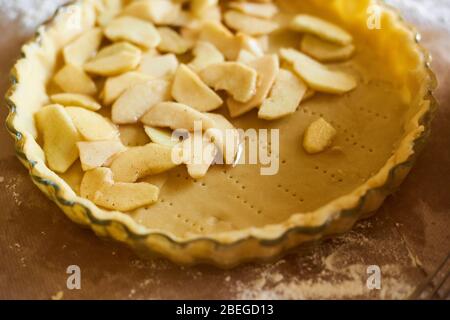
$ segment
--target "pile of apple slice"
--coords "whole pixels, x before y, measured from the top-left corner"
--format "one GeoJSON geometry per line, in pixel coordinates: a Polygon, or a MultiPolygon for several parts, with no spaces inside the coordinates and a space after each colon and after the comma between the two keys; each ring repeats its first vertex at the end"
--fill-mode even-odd
{"type": "MultiPolygon", "coordinates": [[[[160,191],[158,187],[142,181],[145,177],[165,172],[184,163],[190,176],[197,179],[205,176],[209,168],[219,156],[228,164],[234,163],[240,141],[239,133],[224,115],[214,112],[226,103],[230,117],[238,117],[258,107],[258,118],[268,120],[279,119],[295,112],[301,102],[310,97],[317,91],[332,94],[343,94],[356,88],[356,81],[351,75],[331,69],[321,62],[340,61],[350,58],[354,50],[351,36],[341,28],[318,18],[306,15],[297,15],[288,26],[299,33],[300,51],[293,48],[283,48],[277,53],[270,53],[270,33],[283,31],[275,18],[279,11],[278,7],[269,0],[227,2],[223,4],[216,0],[142,0],[136,1],[96,0],[94,4],[98,14],[96,26],[81,35],[62,49],[64,64],[54,75],[48,104],[36,113],[36,121],[48,165],[54,172],[65,173],[79,159],[85,173],[80,186],[80,194],[98,205],[111,210],[129,211],[156,202],[160,191]],[[184,129],[189,134],[187,139],[181,142],[172,138],[172,132],[184,129]],[[197,142],[202,142],[202,156],[200,164],[198,151],[192,152],[197,142]],[[225,131],[233,132],[233,145],[226,144],[225,131]],[[180,161],[174,161],[174,154],[180,154],[180,161]],[[196,123],[202,123],[201,130],[196,127],[196,123]],[[280,58],[284,63],[280,68],[280,58]]],[[[320,123],[310,126],[304,140],[305,151],[313,153],[320,152],[330,145],[335,131],[324,124],[323,119],[320,123]]]]}

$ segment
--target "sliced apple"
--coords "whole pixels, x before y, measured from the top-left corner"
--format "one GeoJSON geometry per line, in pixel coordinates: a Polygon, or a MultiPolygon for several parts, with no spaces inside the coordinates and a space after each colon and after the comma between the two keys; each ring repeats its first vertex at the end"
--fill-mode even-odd
{"type": "Polygon", "coordinates": [[[303,142],[303,146],[306,152],[310,154],[314,154],[322,152],[332,145],[334,139],[337,133],[337,132],[332,125],[322,118],[320,118],[315,121],[309,125],[305,132],[303,142]]]}
{"type": "Polygon", "coordinates": [[[201,18],[205,16],[205,14],[209,9],[218,5],[218,0],[192,0],[190,9],[194,16],[198,17],[196,18],[201,18]]]}
{"type": "Polygon", "coordinates": [[[259,77],[259,82],[256,93],[250,101],[243,103],[237,101],[231,98],[228,99],[227,104],[231,117],[237,117],[261,105],[268,95],[277,76],[279,69],[279,61],[277,55],[266,55],[249,62],[248,65],[256,70],[259,77]]]}
{"type": "Polygon", "coordinates": [[[104,30],[106,37],[113,41],[127,41],[146,48],[155,48],[161,43],[161,37],[157,30],[152,23],[130,16],[122,16],[124,17],[119,17],[111,21],[104,30]]]}
{"type": "Polygon", "coordinates": [[[66,107],[65,109],[80,133],[85,139],[89,141],[110,140],[117,139],[119,135],[117,128],[106,118],[95,112],[87,110],[83,108],[77,107],[66,107]]]}
{"type": "Polygon", "coordinates": [[[281,49],[280,54],[282,58],[293,65],[294,70],[308,85],[310,87],[315,90],[328,93],[341,94],[348,92],[354,89],[357,85],[355,78],[349,74],[339,71],[335,71],[331,70],[326,66],[318,62],[298,51],[293,49],[281,49]]]}
{"type": "Polygon", "coordinates": [[[168,81],[157,79],[146,82],[137,84],[126,90],[112,106],[112,121],[117,124],[126,124],[135,123],[151,108],[155,105],[170,98],[170,85],[168,81]]]}
{"type": "Polygon", "coordinates": [[[167,129],[150,127],[151,126],[145,126],[144,128],[146,133],[152,142],[163,145],[171,147],[173,147],[178,144],[179,141],[175,139],[172,139],[172,131],[167,129]]]}
{"type": "Polygon", "coordinates": [[[68,45],[63,49],[63,54],[66,64],[71,64],[79,67],[83,66],[85,62],[94,57],[96,53],[100,46],[103,34],[101,29],[97,28],[92,29],[87,31],[81,35],[74,41],[68,45]]]}
{"type": "Polygon", "coordinates": [[[41,109],[36,113],[35,117],[38,129],[43,139],[43,147],[47,163],[50,169],[56,172],[62,173],[66,172],[77,159],[79,155],[76,143],[82,139],[72,120],[62,105],[49,105],[41,109]]]}
{"type": "Polygon", "coordinates": [[[84,65],[84,69],[88,72],[103,76],[114,76],[134,69],[139,65],[141,58],[141,50],[131,44],[124,42],[119,42],[102,49],[95,57],[84,65]]]}
{"type": "Polygon", "coordinates": [[[97,88],[93,80],[84,72],[82,68],[73,65],[67,64],[55,74],[53,81],[65,92],[89,95],[93,95],[97,92],[97,88]]]}
{"type": "Polygon", "coordinates": [[[199,37],[200,40],[212,43],[227,59],[231,60],[235,60],[236,57],[240,48],[240,43],[235,37],[232,32],[219,22],[208,21],[203,23],[199,37]]]}
{"type": "Polygon", "coordinates": [[[260,41],[257,40],[257,39],[247,35],[246,34],[238,33],[236,37],[240,44],[240,48],[246,50],[250,52],[257,57],[260,57],[264,55],[264,51],[265,51],[261,45],[260,41]]]}
{"type": "Polygon", "coordinates": [[[100,10],[99,15],[97,21],[100,26],[105,26],[119,14],[123,8],[123,1],[121,0],[102,0],[100,6],[100,10]]]}
{"type": "Polygon", "coordinates": [[[317,17],[305,14],[301,14],[294,17],[290,24],[290,28],[295,31],[312,34],[318,37],[331,42],[341,45],[346,45],[350,44],[353,40],[352,36],[346,31],[340,27],[336,25],[317,17]]]}
{"type": "Polygon", "coordinates": [[[262,19],[244,14],[242,12],[231,10],[225,13],[224,17],[226,25],[231,28],[249,35],[255,36],[260,35],[264,35],[269,34],[278,29],[278,23],[271,20],[262,19]]]}
{"type": "Polygon", "coordinates": [[[119,128],[120,135],[120,139],[123,144],[128,147],[141,146],[145,145],[151,142],[142,125],[140,124],[130,124],[126,125],[120,125],[119,128]]]}
{"type": "Polygon", "coordinates": [[[236,61],[245,64],[250,64],[248,63],[258,58],[258,56],[257,56],[251,52],[245,49],[241,49],[238,56],[236,61]]]}
{"type": "Polygon", "coordinates": [[[113,161],[111,165],[111,169],[113,173],[115,181],[122,182],[134,182],[145,176],[158,174],[169,170],[175,167],[176,165],[172,160],[172,148],[170,147],[154,143],[150,143],[140,147],[132,147],[118,155],[113,161]]]}
{"type": "Polygon", "coordinates": [[[81,142],[76,143],[79,151],[82,168],[85,171],[100,167],[104,165],[115,155],[125,150],[125,146],[118,140],[112,140],[108,141],[81,142]]]}
{"type": "Polygon", "coordinates": [[[278,74],[270,94],[268,98],[264,101],[259,110],[258,117],[267,120],[273,120],[281,118],[295,112],[299,105],[307,89],[307,87],[304,82],[291,72],[287,70],[281,69],[278,74]]]}
{"type": "Polygon", "coordinates": [[[202,81],[198,75],[185,65],[181,64],[178,68],[172,86],[172,95],[175,100],[179,102],[190,106],[202,112],[211,111],[218,108],[223,104],[223,100],[211,89],[202,81]]]}
{"type": "Polygon", "coordinates": [[[239,132],[223,115],[219,114],[211,113],[207,113],[207,116],[215,123],[205,132],[205,136],[216,145],[218,149],[222,154],[226,164],[230,165],[234,163],[240,146],[241,140],[241,136],[239,132]]]}
{"type": "Polygon", "coordinates": [[[173,1],[161,0],[142,0],[140,1],[134,1],[124,8],[123,15],[134,16],[141,19],[148,20],[158,25],[165,24],[171,24],[176,22],[181,12],[181,6],[173,1]]]}
{"type": "Polygon", "coordinates": [[[330,62],[341,61],[349,59],[353,55],[356,47],[352,44],[342,46],[331,43],[320,39],[314,36],[306,34],[303,38],[300,45],[300,50],[315,59],[322,62],[330,62]]]}
{"type": "Polygon", "coordinates": [[[278,7],[271,3],[260,3],[240,2],[230,2],[229,7],[248,15],[268,19],[273,18],[278,12],[278,7]]]}
{"type": "Polygon", "coordinates": [[[110,169],[106,168],[98,168],[86,172],[81,183],[80,190],[81,196],[91,201],[97,205],[111,210],[126,211],[131,211],[141,207],[155,203],[157,201],[159,194],[159,188],[149,183],[122,183],[124,182],[115,183],[113,179],[113,175],[110,169]]]}
{"type": "Polygon", "coordinates": [[[190,62],[188,66],[196,72],[198,72],[213,64],[220,63],[225,61],[223,54],[212,44],[208,42],[199,41],[193,50],[193,54],[195,58],[190,62]]]}
{"type": "Polygon", "coordinates": [[[179,64],[177,59],[174,54],[167,54],[158,56],[147,54],[143,56],[140,66],[138,70],[143,73],[154,78],[171,78],[175,73],[177,69],[179,64]]]}
{"type": "Polygon", "coordinates": [[[131,71],[120,75],[115,77],[111,77],[106,80],[102,93],[102,97],[104,105],[110,105],[116,101],[126,90],[137,84],[149,81],[154,78],[143,73],[131,71]]]}
{"type": "Polygon", "coordinates": [[[202,134],[194,133],[187,139],[183,141],[182,146],[182,154],[184,162],[187,166],[188,173],[191,177],[195,179],[199,179],[205,176],[209,168],[215,160],[217,153],[217,148],[215,144],[209,141],[202,136],[202,134]]]}
{"type": "Polygon", "coordinates": [[[231,94],[231,95],[236,101],[243,102],[247,102],[255,95],[258,75],[254,69],[238,62],[221,62],[223,63],[214,64],[209,66],[200,72],[201,79],[208,85],[216,90],[224,90],[231,94]]]}
{"type": "Polygon", "coordinates": [[[168,27],[159,27],[158,30],[161,40],[158,46],[158,50],[162,52],[168,52],[178,54],[182,54],[186,52],[190,49],[190,42],[189,42],[178,34],[176,31],[168,27]]]}
{"type": "Polygon", "coordinates": [[[80,94],[68,93],[62,93],[58,94],[55,94],[50,97],[50,100],[54,103],[59,104],[65,106],[78,106],[92,111],[96,111],[100,110],[102,106],[92,97],[90,96],[80,94]]]}
{"type": "Polygon", "coordinates": [[[194,132],[196,123],[201,125],[203,130],[213,127],[213,123],[207,115],[193,108],[183,104],[172,102],[163,102],[158,104],[157,104],[146,113],[141,119],[141,120],[145,125],[153,127],[167,127],[174,130],[183,129],[194,132]]]}

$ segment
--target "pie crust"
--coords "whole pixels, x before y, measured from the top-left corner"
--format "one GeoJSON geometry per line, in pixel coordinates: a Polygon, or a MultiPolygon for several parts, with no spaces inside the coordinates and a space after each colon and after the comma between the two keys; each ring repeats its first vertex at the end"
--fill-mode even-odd
{"type": "MultiPolygon", "coordinates": [[[[288,170],[281,170],[281,181],[265,183],[263,178],[248,179],[250,172],[238,167],[228,170],[218,168],[208,175],[203,183],[196,181],[187,182],[200,188],[207,186],[208,200],[192,200],[195,205],[185,207],[186,216],[175,217],[189,222],[191,226],[197,221],[222,226],[201,232],[194,232],[192,228],[177,229],[175,220],[163,219],[172,198],[187,202],[197,193],[199,198],[205,199],[205,191],[182,192],[175,188],[150,216],[145,208],[131,214],[101,209],[90,201],[77,195],[78,190],[70,185],[71,180],[77,180],[77,176],[62,178],[46,166],[44,153],[37,140],[37,132],[33,118],[38,109],[49,103],[46,85],[55,72],[60,50],[82,32],[94,26],[96,18],[93,1],[81,0],[58,9],[54,18],[38,29],[36,37],[22,48],[22,57],[11,72],[11,87],[6,96],[7,104],[10,110],[7,120],[7,128],[15,140],[17,156],[29,171],[33,182],[75,222],[91,228],[97,235],[126,243],[143,256],[161,255],[181,264],[211,263],[223,267],[231,267],[243,262],[258,259],[272,259],[299,245],[349,230],[358,219],[366,218],[380,207],[386,197],[397,188],[409,172],[429,133],[431,119],[437,104],[432,93],[437,84],[430,67],[430,56],[419,43],[420,37],[416,30],[404,22],[395,10],[378,0],[336,0],[332,1],[310,0],[279,0],[279,4],[286,12],[309,13],[328,19],[351,31],[358,51],[352,63],[344,64],[345,68],[359,75],[360,86],[354,92],[338,97],[319,96],[308,101],[301,110],[279,125],[290,130],[284,143],[289,144],[288,159],[294,159],[300,145],[299,133],[307,124],[301,119],[324,117],[345,134],[337,138],[342,148],[334,148],[327,155],[315,157],[300,157],[302,163],[281,159],[280,166],[286,165],[288,170]],[[367,14],[372,6],[377,6],[383,30],[372,30],[367,27],[367,14]],[[253,201],[252,210],[242,208],[242,199],[235,203],[245,193],[253,201]],[[212,209],[215,215],[207,214],[212,209]],[[299,179],[292,179],[297,174],[299,179]]],[[[256,114],[252,113],[236,119],[235,125],[245,127],[258,126],[256,114]]],[[[174,177],[184,179],[182,171],[175,171],[174,177]]],[[[273,41],[287,41],[280,37],[273,41]]]]}

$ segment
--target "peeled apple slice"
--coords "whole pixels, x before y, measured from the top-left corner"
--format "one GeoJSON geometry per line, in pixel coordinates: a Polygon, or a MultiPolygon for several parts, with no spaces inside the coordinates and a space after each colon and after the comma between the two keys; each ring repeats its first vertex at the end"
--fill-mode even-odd
{"type": "Polygon", "coordinates": [[[227,102],[228,107],[231,117],[237,117],[261,105],[268,95],[276,78],[279,71],[279,61],[277,55],[267,55],[249,62],[248,65],[256,70],[259,78],[259,83],[255,94],[252,99],[245,103],[239,102],[233,99],[229,98],[227,102]]]}
{"type": "Polygon", "coordinates": [[[81,183],[80,190],[81,196],[106,209],[122,211],[130,211],[140,207],[152,204],[157,201],[159,194],[159,188],[149,183],[121,183],[114,182],[111,170],[107,168],[97,168],[86,172],[81,183]]]}
{"type": "Polygon", "coordinates": [[[202,125],[202,130],[205,130],[213,126],[213,121],[205,114],[195,109],[183,104],[172,102],[163,102],[156,105],[147,112],[141,119],[141,120],[145,125],[153,127],[165,127],[173,129],[171,130],[184,129],[190,132],[194,131],[196,122],[202,125]]]}
{"type": "Polygon", "coordinates": [[[323,92],[337,94],[342,94],[350,91],[356,88],[357,83],[353,76],[339,71],[332,71],[327,67],[296,50],[292,49],[281,49],[280,54],[282,58],[293,65],[294,70],[312,89],[323,92]]]}
{"type": "Polygon", "coordinates": [[[238,62],[224,62],[222,63],[214,64],[209,66],[200,72],[201,79],[208,85],[216,90],[224,90],[231,94],[231,95],[236,101],[243,102],[247,102],[255,95],[258,75],[254,69],[238,62]]]}
{"type": "Polygon", "coordinates": [[[171,147],[173,147],[178,144],[179,140],[172,139],[172,131],[167,129],[150,127],[151,126],[145,126],[144,129],[146,133],[152,142],[163,145],[171,147]]]}
{"type": "Polygon", "coordinates": [[[267,120],[273,120],[281,118],[295,112],[299,105],[307,89],[307,87],[304,82],[291,72],[287,70],[281,69],[278,74],[276,80],[269,96],[263,103],[260,108],[258,114],[259,118],[267,120]]]}
{"type": "Polygon", "coordinates": [[[312,34],[318,37],[331,42],[342,45],[346,45],[350,44],[353,40],[352,36],[346,31],[340,27],[317,17],[312,16],[304,14],[301,14],[294,17],[290,24],[290,28],[295,31],[312,34]]]}
{"type": "Polygon", "coordinates": [[[78,106],[93,111],[98,111],[102,107],[95,99],[90,96],[78,94],[68,93],[63,93],[59,94],[51,95],[50,99],[53,103],[60,104],[64,106],[78,106]]]}
{"type": "Polygon", "coordinates": [[[123,145],[119,140],[112,140],[108,141],[81,142],[76,143],[79,150],[82,169],[85,171],[100,167],[106,164],[109,159],[120,152],[124,151],[126,149],[123,145]]]}
{"type": "Polygon", "coordinates": [[[155,105],[170,98],[170,85],[168,81],[157,79],[146,82],[137,84],[126,90],[112,106],[112,121],[117,124],[128,124],[135,123],[151,108],[155,105]]]}
{"type": "Polygon", "coordinates": [[[118,41],[123,40],[147,48],[153,48],[159,45],[161,41],[161,37],[155,27],[149,22],[134,17],[124,16],[115,19],[110,22],[104,30],[106,37],[113,41],[118,41]]]}
{"type": "Polygon", "coordinates": [[[177,102],[185,104],[203,112],[211,111],[218,108],[223,104],[223,100],[211,89],[202,81],[200,77],[187,66],[182,64],[178,68],[172,86],[172,96],[177,102]]]}
{"type": "Polygon", "coordinates": [[[193,54],[195,58],[190,62],[188,66],[195,71],[198,72],[213,64],[220,63],[225,61],[223,54],[212,44],[208,42],[199,41],[193,50],[193,54]]]}
{"type": "Polygon", "coordinates": [[[115,101],[128,89],[137,84],[145,82],[152,80],[152,77],[140,72],[131,71],[120,75],[115,77],[111,77],[106,80],[102,94],[102,100],[105,105],[111,105],[115,101]]]}
{"type": "Polygon", "coordinates": [[[102,30],[98,28],[93,28],[80,36],[74,41],[68,45],[63,49],[63,54],[66,64],[70,64],[82,67],[86,61],[92,58],[95,54],[100,46],[103,35],[102,30]]]}
{"type": "Polygon", "coordinates": [[[92,79],[84,72],[82,68],[69,64],[67,64],[61,69],[55,75],[53,80],[64,92],[88,95],[94,95],[97,91],[96,85],[92,79]]]}
{"type": "Polygon", "coordinates": [[[158,174],[169,170],[177,166],[172,160],[172,148],[170,147],[154,143],[150,143],[144,146],[133,147],[121,153],[115,158],[110,166],[114,177],[114,181],[121,182],[134,182],[145,176],[158,174]]]}
{"type": "Polygon", "coordinates": [[[103,76],[114,76],[134,69],[139,65],[141,58],[141,51],[137,47],[125,42],[119,42],[104,48],[91,60],[84,65],[84,69],[88,72],[103,76]]]}
{"type": "Polygon", "coordinates": [[[226,12],[224,16],[225,22],[227,26],[233,29],[244,33],[253,36],[270,34],[274,31],[279,27],[277,23],[273,21],[250,16],[242,13],[238,11],[231,10],[226,12]]]}
{"type": "Polygon", "coordinates": [[[76,143],[82,139],[72,120],[62,105],[49,105],[39,110],[35,116],[38,129],[43,139],[43,147],[47,163],[50,169],[56,172],[62,173],[66,172],[77,159],[79,155],[76,143]]]}
{"type": "Polygon", "coordinates": [[[342,46],[327,42],[316,37],[311,35],[305,35],[302,40],[300,46],[300,50],[315,59],[322,62],[330,62],[346,60],[350,58],[353,54],[355,50],[355,46],[352,44],[342,46]]]}
{"type": "Polygon", "coordinates": [[[314,154],[322,152],[330,147],[337,133],[333,126],[328,123],[327,121],[320,117],[319,119],[310,124],[305,133],[303,141],[303,146],[306,152],[310,154],[314,154]]]}
{"type": "Polygon", "coordinates": [[[85,139],[89,141],[110,140],[117,139],[119,135],[117,128],[106,118],[95,112],[87,110],[83,108],[77,107],[67,107],[65,109],[73,121],[73,122],[80,133],[85,139]]]}

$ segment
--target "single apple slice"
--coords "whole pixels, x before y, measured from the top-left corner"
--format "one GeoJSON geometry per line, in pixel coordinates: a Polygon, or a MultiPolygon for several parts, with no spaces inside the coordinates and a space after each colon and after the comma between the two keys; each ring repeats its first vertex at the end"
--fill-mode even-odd
{"type": "Polygon", "coordinates": [[[190,48],[190,42],[189,42],[178,34],[176,31],[168,27],[159,27],[158,30],[161,40],[158,46],[158,50],[161,52],[167,52],[177,54],[183,54],[187,52],[190,48]]]}
{"type": "Polygon", "coordinates": [[[173,1],[161,0],[143,0],[141,1],[134,1],[124,8],[123,15],[134,16],[138,18],[150,21],[157,25],[164,24],[171,24],[176,21],[181,12],[181,6],[173,1]]]}
{"type": "Polygon", "coordinates": [[[198,72],[213,64],[220,63],[225,61],[223,54],[212,44],[208,42],[199,41],[193,50],[193,54],[195,58],[190,62],[188,66],[196,72],[198,72]]]}
{"type": "Polygon", "coordinates": [[[112,20],[122,11],[123,7],[123,0],[105,0],[101,1],[97,1],[93,3],[98,6],[98,8],[97,6],[99,12],[97,20],[98,25],[102,27],[104,27],[112,20]]]}
{"type": "Polygon", "coordinates": [[[214,123],[205,133],[205,137],[210,141],[214,142],[217,147],[218,151],[220,151],[226,164],[231,165],[235,162],[240,146],[241,142],[241,137],[240,133],[223,115],[219,114],[211,113],[207,113],[207,115],[214,123]]]}
{"type": "Polygon", "coordinates": [[[268,95],[271,89],[279,71],[279,61],[277,55],[266,55],[262,57],[249,62],[248,65],[256,70],[259,78],[259,83],[255,94],[252,99],[245,103],[239,102],[231,98],[228,99],[227,104],[231,117],[237,117],[261,105],[268,95]]]}
{"type": "Polygon", "coordinates": [[[322,118],[320,118],[315,121],[309,125],[305,132],[303,142],[303,146],[306,152],[310,154],[314,154],[322,152],[331,146],[335,137],[337,132],[332,125],[322,118]]]}
{"type": "Polygon", "coordinates": [[[172,159],[172,148],[170,147],[154,143],[150,143],[146,145],[138,147],[132,147],[118,155],[112,162],[111,169],[114,175],[114,180],[118,182],[134,182],[145,176],[158,174],[169,170],[177,166],[172,159]]]}
{"type": "Polygon", "coordinates": [[[102,100],[105,105],[110,105],[116,101],[126,90],[137,84],[147,82],[153,79],[153,77],[147,75],[139,72],[131,71],[117,76],[108,78],[105,83],[102,93],[102,100]]]}
{"type": "Polygon", "coordinates": [[[235,60],[240,49],[240,44],[231,31],[229,30],[223,25],[219,22],[207,21],[203,23],[199,37],[199,40],[212,43],[228,60],[235,60]]]}
{"type": "Polygon", "coordinates": [[[116,140],[110,140],[108,141],[80,142],[76,143],[79,151],[82,168],[85,171],[100,167],[104,165],[115,155],[125,150],[126,148],[120,141],[116,140]]]}
{"type": "Polygon", "coordinates": [[[346,45],[350,44],[353,40],[352,36],[346,31],[340,27],[336,25],[317,17],[304,14],[301,14],[294,17],[290,24],[290,28],[295,31],[312,34],[318,37],[331,42],[341,45],[346,45]]]}
{"type": "Polygon", "coordinates": [[[270,94],[268,98],[264,101],[259,110],[258,115],[259,118],[267,120],[273,120],[281,118],[295,112],[307,90],[306,84],[293,73],[285,69],[281,69],[278,74],[270,94]]]}
{"type": "Polygon", "coordinates": [[[145,48],[155,48],[160,44],[161,38],[159,33],[152,23],[130,16],[122,16],[124,17],[119,17],[111,21],[104,30],[106,37],[113,41],[127,41],[145,48]]]}
{"type": "Polygon", "coordinates": [[[111,170],[107,168],[97,168],[86,172],[81,183],[80,190],[81,196],[106,209],[122,211],[130,211],[156,202],[159,196],[159,188],[149,183],[132,183],[114,182],[111,170]]]}
{"type": "Polygon", "coordinates": [[[63,53],[64,59],[67,64],[76,65],[74,66],[82,67],[84,63],[93,57],[96,53],[100,46],[102,40],[103,34],[101,29],[97,28],[94,28],[88,31],[87,31],[81,35],[75,40],[65,47],[64,46],[63,53]]]}
{"type": "Polygon", "coordinates": [[[211,65],[200,72],[201,79],[208,85],[216,90],[224,90],[231,94],[231,96],[237,101],[246,103],[255,95],[258,75],[254,69],[238,62],[224,62],[217,64],[211,65]]]}
{"type": "Polygon", "coordinates": [[[114,76],[134,69],[139,65],[141,58],[141,50],[131,44],[124,42],[119,42],[102,49],[95,57],[84,65],[84,68],[87,72],[103,76],[114,76]]]}
{"type": "Polygon", "coordinates": [[[172,131],[167,129],[150,127],[151,126],[145,126],[144,128],[146,133],[152,142],[163,145],[171,147],[173,147],[178,144],[178,140],[172,138],[172,131]]]}
{"type": "Polygon", "coordinates": [[[151,77],[156,78],[163,78],[167,79],[173,77],[179,65],[178,60],[174,54],[156,55],[151,54],[147,54],[142,57],[142,60],[138,70],[143,73],[151,77]]]}
{"type": "Polygon", "coordinates": [[[226,25],[232,29],[239,31],[252,36],[263,35],[269,34],[278,29],[279,25],[276,22],[247,15],[241,12],[233,10],[230,10],[225,13],[224,18],[226,25]]]}
{"type": "Polygon", "coordinates": [[[65,106],[78,106],[92,111],[96,111],[100,110],[102,106],[93,98],[90,96],[80,94],[66,93],[61,93],[50,96],[50,100],[54,103],[59,104],[65,106]]]}
{"type": "Polygon", "coordinates": [[[126,124],[135,123],[149,110],[155,105],[170,98],[170,85],[168,81],[157,79],[146,82],[137,84],[126,90],[112,106],[112,121],[117,124],[126,124]]]}
{"type": "Polygon", "coordinates": [[[97,92],[97,88],[93,80],[79,67],[70,64],[66,64],[65,66],[56,73],[53,80],[64,92],[88,95],[93,95],[97,92]]]}
{"type": "Polygon", "coordinates": [[[79,155],[76,143],[82,139],[72,120],[62,105],[50,105],[42,108],[35,114],[36,123],[43,140],[43,147],[47,163],[50,169],[56,172],[63,173],[67,171],[73,163],[77,160],[79,155]]]}
{"type": "Polygon", "coordinates": [[[194,179],[199,179],[205,176],[208,170],[212,164],[216,157],[217,153],[217,148],[215,144],[204,138],[202,134],[194,133],[187,139],[182,142],[182,150],[183,162],[187,165],[188,174],[194,179]]]}
{"type": "Polygon", "coordinates": [[[116,127],[106,118],[95,112],[87,110],[83,108],[77,107],[66,107],[65,109],[75,125],[75,126],[83,137],[88,141],[113,140],[118,138],[119,133],[116,127]]]}
{"type": "Polygon", "coordinates": [[[172,102],[163,102],[158,104],[157,104],[146,113],[141,119],[141,120],[145,125],[153,127],[164,127],[173,129],[171,130],[183,129],[190,131],[196,130],[196,124],[201,125],[203,131],[214,126],[213,121],[205,114],[195,109],[183,104],[172,102]]]}
{"type": "Polygon", "coordinates": [[[207,11],[214,7],[218,6],[218,0],[192,0],[191,2],[191,6],[190,8],[193,15],[198,18],[204,18],[207,11]]]}
{"type": "Polygon", "coordinates": [[[261,18],[270,19],[274,17],[278,12],[278,8],[275,4],[269,3],[260,3],[240,2],[230,2],[229,7],[236,10],[248,15],[261,18]]]}
{"type": "Polygon", "coordinates": [[[347,60],[354,54],[355,48],[354,44],[342,45],[337,45],[323,40],[315,36],[307,34],[303,38],[300,45],[300,50],[315,59],[322,62],[333,62],[347,60]]]}
{"type": "Polygon", "coordinates": [[[211,111],[218,108],[223,104],[223,100],[211,89],[202,81],[198,75],[185,65],[181,64],[178,68],[172,86],[172,96],[176,101],[190,106],[202,112],[211,111]]]}
{"type": "Polygon", "coordinates": [[[312,89],[323,92],[337,94],[342,94],[353,90],[358,85],[355,79],[352,75],[339,71],[335,71],[331,70],[326,66],[316,61],[302,53],[294,49],[281,49],[280,54],[282,58],[293,65],[294,70],[312,89]]]}

